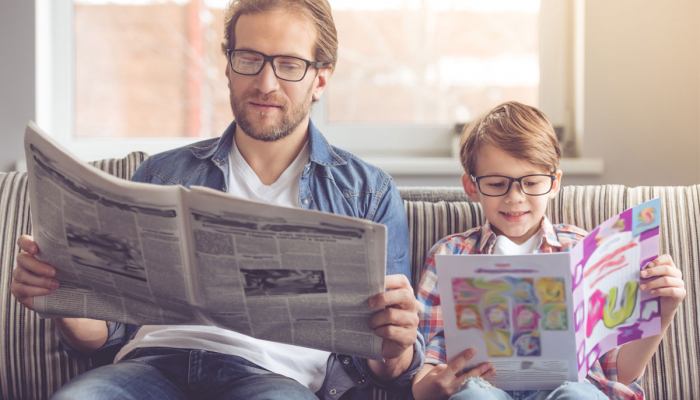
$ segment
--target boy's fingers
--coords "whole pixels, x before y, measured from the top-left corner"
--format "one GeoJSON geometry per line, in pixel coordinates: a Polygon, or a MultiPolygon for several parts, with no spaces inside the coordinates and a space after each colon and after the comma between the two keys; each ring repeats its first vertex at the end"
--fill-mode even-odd
{"type": "Polygon", "coordinates": [[[492,364],[488,362],[484,362],[476,367],[470,371],[469,371],[468,375],[474,377],[483,377],[484,373],[485,375],[489,370],[493,369],[493,365],[492,364]]]}
{"type": "Polygon", "coordinates": [[[685,286],[682,279],[667,276],[655,279],[647,283],[640,285],[640,290],[647,290],[663,288],[672,287],[677,287],[681,288],[685,286]]]}
{"type": "Polygon", "coordinates": [[[660,265],[646,268],[639,273],[642,278],[649,278],[657,276],[669,276],[678,278],[682,278],[682,273],[680,269],[668,264],[662,264],[660,265]]]}
{"type": "Polygon", "coordinates": [[[664,254],[649,262],[645,267],[646,268],[653,268],[653,267],[666,264],[675,267],[675,265],[671,256],[667,254],[664,254]]]}
{"type": "MultiPolygon", "coordinates": [[[[485,380],[489,380],[490,379],[497,374],[497,371],[494,369],[496,368],[491,368],[483,374],[482,375],[481,377],[485,380]]],[[[494,386],[495,386],[493,383],[491,384],[494,386]]]]}
{"type": "Polygon", "coordinates": [[[445,373],[452,375],[456,375],[463,370],[464,365],[472,358],[473,358],[476,352],[472,347],[462,352],[459,356],[449,363],[445,369],[445,373]]]}
{"type": "Polygon", "coordinates": [[[659,265],[666,264],[676,266],[674,265],[672,257],[668,254],[663,254],[665,255],[661,255],[654,260],[655,261],[655,265],[659,265]]]}
{"type": "Polygon", "coordinates": [[[685,288],[673,287],[668,287],[670,288],[653,289],[651,292],[652,296],[673,298],[675,300],[680,302],[685,298],[686,292],[685,288]]]}

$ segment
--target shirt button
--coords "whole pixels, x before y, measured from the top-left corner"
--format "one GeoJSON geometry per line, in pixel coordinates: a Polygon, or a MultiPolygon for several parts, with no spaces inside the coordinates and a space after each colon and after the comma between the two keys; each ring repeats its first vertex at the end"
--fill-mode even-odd
{"type": "Polygon", "coordinates": [[[307,205],[309,204],[309,200],[307,198],[303,198],[302,200],[302,204],[307,205]]]}
{"type": "Polygon", "coordinates": [[[335,395],[337,393],[336,389],[332,389],[328,392],[332,395],[335,395]]]}
{"type": "Polygon", "coordinates": [[[363,384],[365,383],[365,379],[361,379],[358,383],[362,385],[363,384]]]}
{"type": "Polygon", "coordinates": [[[342,363],[346,365],[349,365],[350,363],[350,359],[346,357],[344,359],[343,357],[342,363]]]}
{"type": "Polygon", "coordinates": [[[222,189],[222,191],[226,192],[227,191],[227,187],[225,186],[223,186],[222,189]]]}

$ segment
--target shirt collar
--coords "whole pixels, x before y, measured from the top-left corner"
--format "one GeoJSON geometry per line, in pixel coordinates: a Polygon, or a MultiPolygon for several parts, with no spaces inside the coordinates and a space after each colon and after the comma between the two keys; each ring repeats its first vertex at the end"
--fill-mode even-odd
{"type": "Polygon", "coordinates": [[[542,221],[541,226],[543,233],[543,237],[539,249],[540,252],[546,252],[547,246],[551,248],[561,248],[564,246],[559,242],[553,226],[548,218],[544,216],[542,221]]]}
{"type": "MultiPolygon", "coordinates": [[[[231,150],[233,137],[236,129],[236,124],[234,120],[217,141],[205,141],[188,146],[195,156],[200,159],[204,159],[211,158],[215,164],[220,165],[226,162],[229,156],[231,150]]],[[[332,147],[321,133],[315,126],[312,121],[309,121],[309,129],[310,161],[327,166],[345,165],[347,163],[332,147]]]]}
{"type": "Polygon", "coordinates": [[[321,133],[315,126],[311,120],[309,122],[309,141],[311,150],[310,155],[310,161],[321,165],[330,166],[345,165],[347,163],[332,147],[321,133]]]}
{"type": "MultiPolygon", "coordinates": [[[[538,247],[538,251],[542,253],[552,251],[546,251],[552,248],[559,248],[563,247],[561,243],[558,240],[552,224],[546,216],[543,216],[541,223],[541,229],[543,233],[541,242],[538,247]]],[[[479,254],[485,254],[485,249],[489,249],[495,242],[497,235],[492,229],[489,221],[486,221],[481,230],[481,236],[478,245],[478,250],[479,254]]]]}
{"type": "Polygon", "coordinates": [[[487,220],[485,224],[482,227],[481,232],[481,236],[479,241],[478,248],[479,254],[484,254],[484,250],[495,242],[497,235],[492,229],[489,221],[487,220]]]}

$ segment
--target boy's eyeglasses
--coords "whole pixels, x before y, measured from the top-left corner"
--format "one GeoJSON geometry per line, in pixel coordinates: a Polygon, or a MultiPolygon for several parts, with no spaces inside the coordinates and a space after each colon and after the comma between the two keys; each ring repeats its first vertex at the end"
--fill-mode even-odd
{"type": "Polygon", "coordinates": [[[269,61],[277,78],[287,81],[295,82],[303,80],[310,66],[319,69],[324,66],[324,62],[314,62],[300,58],[289,56],[269,56],[255,51],[247,50],[237,50],[227,49],[226,53],[233,71],[242,75],[258,75],[268,61],[269,61]]]}
{"type": "Polygon", "coordinates": [[[471,176],[472,180],[477,183],[477,187],[483,195],[491,197],[497,197],[506,195],[511,188],[513,182],[518,182],[523,193],[530,196],[540,196],[549,193],[553,187],[553,183],[556,178],[556,175],[538,174],[521,176],[520,178],[514,178],[498,175],[490,175],[478,177],[471,176]]]}

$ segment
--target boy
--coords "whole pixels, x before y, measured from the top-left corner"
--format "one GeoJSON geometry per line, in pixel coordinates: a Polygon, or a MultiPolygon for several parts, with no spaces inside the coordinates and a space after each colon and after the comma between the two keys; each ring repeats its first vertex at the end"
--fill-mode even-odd
{"type": "Polygon", "coordinates": [[[414,378],[413,393],[416,400],[443,398],[454,400],[477,399],[570,399],[642,399],[644,395],[639,382],[645,367],[653,355],[686,293],[680,270],[676,268],[670,256],[664,255],[649,263],[640,276],[658,278],[641,286],[641,290],[651,290],[651,295],[661,296],[662,334],[625,344],[604,354],[589,373],[587,382],[564,384],[552,392],[538,391],[503,392],[486,382],[497,373],[490,363],[483,363],[465,374],[461,374],[462,368],[475,354],[474,349],[466,349],[447,366],[440,297],[438,292],[435,254],[517,254],[563,252],[570,251],[587,233],[572,225],[552,225],[545,215],[548,200],[555,197],[561,185],[562,172],[557,168],[561,155],[554,129],[544,114],[535,108],[515,102],[509,102],[498,106],[481,119],[467,127],[460,146],[461,160],[466,173],[462,177],[463,189],[473,201],[480,202],[487,220],[485,225],[441,239],[431,250],[426,261],[418,292],[422,313],[419,328],[427,343],[425,364],[414,378]]]}

